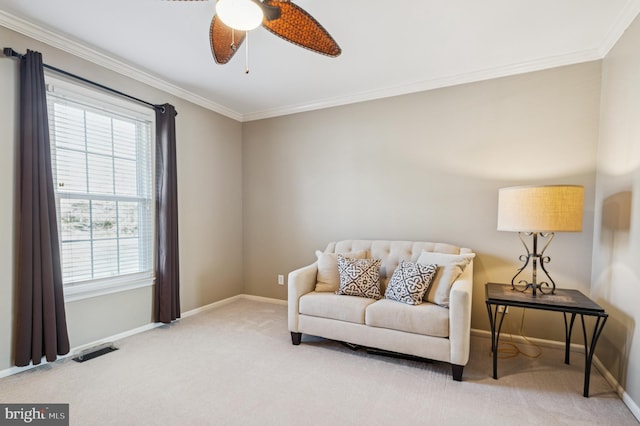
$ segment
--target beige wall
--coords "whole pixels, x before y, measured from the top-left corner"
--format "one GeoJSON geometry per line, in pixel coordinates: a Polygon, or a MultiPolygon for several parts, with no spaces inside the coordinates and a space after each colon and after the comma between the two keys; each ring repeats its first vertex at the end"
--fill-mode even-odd
{"type": "MultiPolygon", "coordinates": [[[[531,183],[568,183],[585,185],[585,219],[582,233],[557,235],[548,252],[552,259],[548,267],[559,286],[579,289],[595,298],[611,314],[596,354],[636,402],[640,399],[639,331],[636,326],[640,297],[638,256],[640,252],[640,198],[636,196],[640,182],[640,55],[635,47],[640,43],[640,22],[635,22],[603,62],[594,62],[358,104],[246,123],[244,125],[0,27],[2,44],[23,52],[28,48],[42,51],[46,62],[150,101],[173,103],[177,109],[182,301],[183,312],[241,292],[286,300],[286,286],[277,286],[277,276],[314,261],[313,250],[324,248],[328,241],[351,238],[370,238],[443,241],[473,248],[476,253],[472,327],[488,330],[483,286],[486,281],[508,281],[519,265],[517,258],[522,249],[515,234],[496,231],[497,191],[499,187],[531,183]]],[[[15,273],[16,176],[17,140],[17,62],[4,58],[0,62],[0,292],[0,370],[10,367],[15,273]]],[[[74,347],[150,323],[153,290],[145,288],[66,304],[71,342],[74,347]]],[[[562,341],[562,318],[554,314],[527,312],[526,335],[562,341]]],[[[512,310],[507,327],[518,331],[520,311],[512,310]]]]}
{"type": "MultiPolygon", "coordinates": [[[[15,64],[10,60],[0,60],[0,222],[0,370],[7,368],[11,365],[11,352],[13,317],[13,289],[15,265],[14,253],[15,191],[17,183],[14,178],[15,172],[14,166],[17,153],[15,149],[15,135],[17,131],[17,101],[16,97],[18,80],[15,74],[15,64]]],[[[0,26],[0,40],[4,40],[4,35],[0,26]]]]}
{"type": "MultiPolygon", "coordinates": [[[[557,235],[547,253],[552,260],[548,268],[559,286],[589,291],[592,248],[593,211],[600,89],[600,61],[300,114],[246,123],[243,128],[245,292],[285,300],[287,287],[277,285],[277,276],[314,261],[314,249],[322,249],[332,240],[360,238],[442,241],[473,248],[476,252],[472,327],[489,329],[484,299],[484,282],[508,282],[519,265],[517,259],[523,250],[516,234],[496,231],[497,197],[499,187],[533,183],[565,183],[585,185],[584,231],[557,235]]],[[[532,336],[563,340],[563,316],[528,310],[525,333],[532,336]]],[[[517,331],[520,315],[515,309],[510,321],[513,331],[517,331]]]]}
{"type": "MultiPolygon", "coordinates": [[[[154,103],[173,103],[179,114],[176,119],[179,210],[181,289],[181,309],[187,311],[235,295],[242,293],[242,159],[241,150],[242,124],[131,79],[105,69],[4,28],[0,26],[0,39],[3,47],[12,47],[22,53],[28,48],[42,52],[45,62],[154,103]]],[[[14,166],[18,147],[17,93],[18,79],[18,62],[0,57],[0,184],[0,371],[12,365],[12,329],[15,268],[14,232],[17,215],[15,208],[16,183],[14,166]]],[[[152,319],[152,288],[143,288],[115,294],[67,303],[68,325],[72,347],[82,345],[148,324],[152,319]]]]}
{"type": "Polygon", "coordinates": [[[640,300],[640,53],[640,20],[636,19],[603,62],[600,141],[599,145],[595,213],[592,296],[608,311],[610,315],[596,352],[597,356],[625,389],[636,405],[640,405],[640,300]]]}
{"type": "MultiPolygon", "coordinates": [[[[183,312],[242,292],[286,300],[286,286],[277,286],[277,276],[314,261],[314,249],[322,249],[329,241],[350,238],[370,238],[443,241],[473,248],[476,253],[472,327],[488,330],[483,286],[486,281],[508,281],[518,266],[517,258],[522,249],[515,234],[496,231],[497,191],[499,187],[531,183],[572,183],[586,186],[584,232],[557,235],[548,252],[552,259],[548,267],[559,286],[577,288],[595,298],[611,314],[596,354],[635,402],[640,401],[640,333],[637,326],[640,302],[640,196],[640,120],[640,23],[637,19],[602,63],[595,62],[334,108],[242,124],[1,27],[2,44],[23,52],[28,48],[43,52],[46,62],[153,102],[175,104],[177,111],[182,300],[183,312]]],[[[15,273],[16,171],[18,122],[17,117],[17,61],[0,59],[0,281],[0,370],[10,367],[15,273]]],[[[143,288],[66,304],[72,346],[77,346],[150,323],[152,314],[152,288],[143,288]]],[[[527,311],[526,335],[562,341],[562,318],[552,314],[527,311]]],[[[507,326],[517,332],[521,310],[512,310],[507,326]]]]}

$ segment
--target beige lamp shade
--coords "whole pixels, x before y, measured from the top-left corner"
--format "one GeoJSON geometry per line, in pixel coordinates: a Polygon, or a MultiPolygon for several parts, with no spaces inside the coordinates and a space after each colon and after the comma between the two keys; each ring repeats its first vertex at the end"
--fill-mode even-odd
{"type": "Polygon", "coordinates": [[[501,231],[526,232],[577,232],[582,230],[582,223],[584,196],[584,187],[575,185],[548,185],[546,186],[524,186],[503,188],[499,190],[498,213],[498,224],[497,229],[501,231]]]}

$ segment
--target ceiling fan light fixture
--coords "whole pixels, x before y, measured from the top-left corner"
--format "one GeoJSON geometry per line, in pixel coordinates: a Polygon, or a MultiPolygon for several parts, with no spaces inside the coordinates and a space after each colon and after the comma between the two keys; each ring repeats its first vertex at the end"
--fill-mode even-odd
{"type": "Polygon", "coordinates": [[[262,23],[263,17],[263,12],[261,7],[255,2],[251,0],[218,0],[216,6],[216,12],[221,21],[226,25],[231,28],[242,31],[249,31],[255,29],[262,23]]]}

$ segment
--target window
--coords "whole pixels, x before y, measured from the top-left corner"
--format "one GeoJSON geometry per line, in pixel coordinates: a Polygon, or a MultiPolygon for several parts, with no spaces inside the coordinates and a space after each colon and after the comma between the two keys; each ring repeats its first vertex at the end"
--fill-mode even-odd
{"type": "Polygon", "coordinates": [[[102,294],[118,288],[151,284],[153,267],[153,143],[153,112],[130,102],[47,77],[47,94],[53,176],[56,193],[57,216],[65,297],[90,292],[102,294]]]}

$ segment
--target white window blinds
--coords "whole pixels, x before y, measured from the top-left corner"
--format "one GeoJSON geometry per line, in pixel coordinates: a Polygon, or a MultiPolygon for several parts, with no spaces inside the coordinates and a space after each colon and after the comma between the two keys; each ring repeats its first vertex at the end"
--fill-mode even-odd
{"type": "Polygon", "coordinates": [[[83,283],[88,281],[135,274],[151,275],[153,268],[153,178],[152,111],[142,111],[124,100],[107,100],[107,96],[89,91],[69,89],[65,84],[48,79],[47,95],[54,183],[56,187],[56,196],[63,279],[65,286],[83,283]]]}

